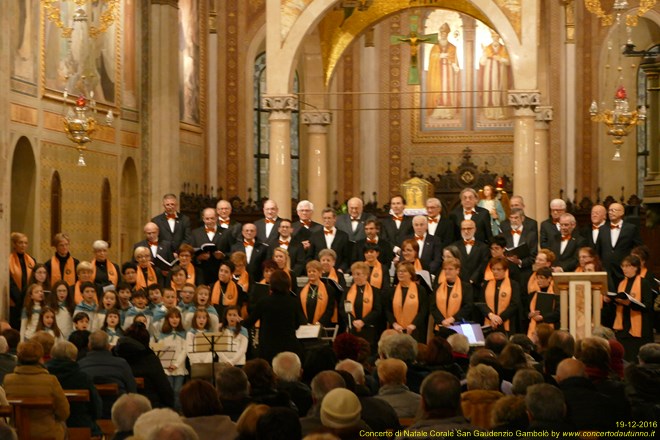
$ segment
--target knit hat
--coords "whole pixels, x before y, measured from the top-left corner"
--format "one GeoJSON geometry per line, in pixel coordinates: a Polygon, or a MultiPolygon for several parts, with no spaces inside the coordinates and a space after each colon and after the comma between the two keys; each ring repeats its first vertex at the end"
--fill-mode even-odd
{"type": "Polygon", "coordinates": [[[353,392],[343,388],[336,388],[327,393],[323,399],[321,405],[320,416],[323,426],[331,428],[346,428],[354,426],[360,421],[362,407],[358,398],[353,392]]]}
{"type": "Polygon", "coordinates": [[[620,379],[624,377],[624,356],[625,350],[623,345],[618,341],[612,339],[608,341],[610,348],[610,365],[612,369],[617,375],[620,379]]]}

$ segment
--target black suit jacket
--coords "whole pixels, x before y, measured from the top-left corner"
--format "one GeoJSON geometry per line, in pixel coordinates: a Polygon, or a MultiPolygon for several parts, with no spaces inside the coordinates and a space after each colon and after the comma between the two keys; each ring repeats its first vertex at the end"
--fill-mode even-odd
{"type": "Polygon", "coordinates": [[[301,242],[309,240],[310,235],[315,232],[322,231],[323,226],[319,223],[312,221],[309,228],[305,227],[300,221],[297,221],[292,224],[292,236],[301,242]]]}
{"type": "MultiPolygon", "coordinates": [[[[156,255],[162,257],[166,261],[171,263],[174,259],[174,254],[175,250],[172,243],[169,241],[159,239],[157,252],[156,255]]],[[[172,267],[162,262],[162,260],[158,258],[154,258],[152,253],[152,261],[155,266],[161,270],[161,274],[164,275],[162,272],[168,272],[172,267]]],[[[152,251],[146,239],[141,241],[134,244],[133,248],[134,250],[138,247],[144,247],[152,251]]],[[[137,263],[134,259],[133,261],[137,263]]]]}
{"type": "Polygon", "coordinates": [[[190,219],[185,215],[178,213],[175,222],[174,232],[171,230],[165,213],[162,213],[154,217],[150,220],[159,227],[159,241],[165,240],[171,242],[175,252],[176,252],[182,243],[190,243],[191,239],[191,226],[190,219]]]}
{"type": "MultiPolygon", "coordinates": [[[[473,289],[470,283],[457,279],[457,283],[461,283],[462,296],[460,308],[458,312],[453,317],[457,322],[463,319],[468,320],[472,319],[472,310],[474,302],[474,298],[473,289]]],[[[441,326],[444,319],[451,317],[452,316],[444,316],[437,306],[437,287],[436,289],[430,298],[430,312],[433,317],[435,322],[435,326],[441,326]]],[[[452,294],[453,290],[451,292],[448,288],[448,296],[452,294]]]]}
{"type": "Polygon", "coordinates": [[[223,228],[220,224],[217,230],[222,236],[221,246],[223,246],[220,250],[225,253],[229,253],[232,245],[241,238],[242,234],[242,224],[234,220],[230,220],[230,222],[227,228],[223,228]]]}
{"type": "Polygon", "coordinates": [[[455,236],[455,231],[453,221],[447,216],[441,216],[434,233],[435,237],[439,238],[441,242],[443,249],[450,244],[460,238],[455,236]]]}
{"type": "Polygon", "coordinates": [[[590,247],[597,250],[597,241],[600,234],[600,229],[599,227],[596,241],[594,241],[593,236],[593,231],[591,223],[580,228],[579,233],[584,239],[586,244],[585,245],[590,247]]]}
{"type": "Polygon", "coordinates": [[[476,240],[469,255],[468,254],[463,240],[462,239],[453,243],[459,250],[461,254],[461,265],[460,276],[461,280],[471,283],[474,289],[478,288],[483,280],[484,272],[486,266],[490,258],[490,252],[489,247],[485,244],[476,240]]]}
{"type": "MultiPolygon", "coordinates": [[[[334,267],[341,270],[344,272],[348,272],[351,256],[351,247],[349,242],[348,233],[336,228],[335,237],[330,248],[335,251],[337,255],[337,260],[334,267]]],[[[310,237],[310,248],[308,252],[308,260],[317,259],[320,251],[327,248],[324,231],[322,230],[319,232],[312,233],[310,237]]]]}
{"type": "MultiPolygon", "coordinates": [[[[305,266],[306,262],[306,253],[301,242],[291,236],[287,249],[290,259],[291,270],[295,277],[303,276],[306,272],[305,266]]],[[[279,242],[279,234],[277,234],[268,241],[269,249],[268,254],[268,258],[272,258],[273,252],[277,247],[280,247],[279,242]]],[[[293,281],[295,284],[295,279],[293,281]]]]}
{"type": "MultiPolygon", "coordinates": [[[[193,230],[192,233],[191,245],[195,248],[200,248],[202,244],[212,243],[216,245],[217,250],[224,252],[229,250],[228,241],[229,233],[221,235],[219,226],[216,230],[213,240],[209,240],[207,233],[205,231],[205,227],[202,226],[193,230]]],[[[214,257],[213,253],[210,253],[210,259],[203,261],[199,260],[195,260],[196,264],[202,271],[205,282],[212,286],[213,286],[218,279],[218,272],[222,259],[218,259],[214,257]]]]}
{"type": "Polygon", "coordinates": [[[396,246],[400,246],[405,237],[413,234],[412,217],[405,215],[398,229],[395,221],[391,216],[381,220],[381,236],[396,246]]]}
{"type": "Polygon", "coordinates": [[[562,268],[564,272],[573,272],[578,265],[578,253],[580,248],[586,245],[586,241],[574,230],[572,235],[563,253],[560,252],[561,248],[562,239],[561,235],[551,238],[548,248],[554,252],[556,256],[554,266],[558,266],[562,268]]]}
{"type": "MultiPolygon", "coordinates": [[[[261,241],[256,237],[254,244],[254,248],[251,256],[246,268],[250,277],[251,282],[259,282],[263,277],[263,270],[262,266],[264,261],[268,258],[269,246],[265,243],[259,242],[261,241]]],[[[245,252],[245,248],[243,245],[243,241],[236,241],[231,248],[231,252],[245,252]]]]}
{"type": "MultiPolygon", "coordinates": [[[[477,212],[471,216],[476,225],[475,240],[488,244],[492,236],[492,232],[490,220],[490,215],[489,211],[481,207],[475,206],[474,211],[477,212]]],[[[460,233],[461,222],[465,220],[463,207],[459,205],[449,214],[454,224],[454,236],[456,240],[461,239],[461,231],[460,233]]]]}
{"type": "MultiPolygon", "coordinates": [[[[535,220],[531,218],[527,217],[525,217],[523,221],[523,228],[529,230],[535,230],[538,238],[539,227],[538,229],[538,222],[535,220]]],[[[506,227],[510,230],[511,228],[509,219],[506,219],[500,223],[500,227],[504,233],[504,228],[506,227]]]]}
{"type": "MultiPolygon", "coordinates": [[[[428,270],[430,274],[436,276],[439,274],[442,264],[442,249],[443,251],[442,242],[437,237],[427,233],[422,247],[422,251],[420,261],[424,270],[428,270]]],[[[414,238],[414,235],[406,237],[406,239],[414,238]]]]}
{"type": "Polygon", "coordinates": [[[264,218],[258,220],[254,222],[257,230],[257,238],[262,242],[266,243],[270,240],[272,240],[272,237],[276,237],[279,235],[278,230],[281,220],[280,216],[275,220],[270,236],[266,236],[266,224],[264,218]]]}
{"type": "Polygon", "coordinates": [[[352,225],[351,218],[349,214],[342,214],[338,216],[335,227],[340,230],[344,231],[348,235],[349,241],[354,242],[366,238],[366,234],[364,230],[364,224],[368,219],[372,219],[375,217],[373,215],[363,212],[360,217],[357,225],[355,231],[352,230],[352,225]]]}
{"type": "MultiPolygon", "coordinates": [[[[519,246],[525,242],[530,248],[530,255],[522,260],[522,264],[520,268],[523,271],[530,270],[538,253],[538,233],[536,229],[527,227],[523,221],[523,228],[519,242],[519,246]]],[[[507,248],[513,248],[514,246],[512,231],[510,222],[500,224],[502,234],[506,241],[507,248]]]]}
{"type": "MultiPolygon", "coordinates": [[[[379,236],[377,245],[379,249],[379,255],[378,259],[386,270],[389,268],[394,257],[393,248],[394,245],[389,241],[379,236]]],[[[357,241],[354,245],[353,248],[352,262],[361,261],[365,261],[364,252],[366,244],[366,238],[357,241]]]]}
{"type": "Polygon", "coordinates": [[[557,238],[561,239],[561,234],[557,227],[553,222],[551,218],[548,218],[541,223],[540,228],[540,248],[549,248],[549,245],[552,238],[557,238]]]}
{"type": "Polygon", "coordinates": [[[610,275],[614,284],[614,288],[618,288],[618,284],[623,278],[623,274],[620,265],[622,260],[625,256],[629,255],[631,250],[642,243],[638,227],[634,224],[624,219],[621,228],[620,233],[615,246],[612,246],[610,222],[606,222],[600,229],[598,238],[597,251],[601,259],[604,268],[610,275]]]}

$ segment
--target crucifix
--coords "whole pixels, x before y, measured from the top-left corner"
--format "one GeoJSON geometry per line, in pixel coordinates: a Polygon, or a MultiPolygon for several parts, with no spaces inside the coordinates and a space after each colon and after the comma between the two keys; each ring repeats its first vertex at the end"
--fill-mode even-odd
{"type": "Polygon", "coordinates": [[[410,33],[407,35],[397,35],[391,36],[391,44],[395,45],[402,43],[408,43],[410,46],[410,66],[409,71],[408,84],[413,85],[419,85],[420,81],[419,76],[418,57],[419,44],[423,43],[432,44],[438,43],[438,33],[422,35],[418,35],[418,16],[414,15],[410,17],[410,33]]]}

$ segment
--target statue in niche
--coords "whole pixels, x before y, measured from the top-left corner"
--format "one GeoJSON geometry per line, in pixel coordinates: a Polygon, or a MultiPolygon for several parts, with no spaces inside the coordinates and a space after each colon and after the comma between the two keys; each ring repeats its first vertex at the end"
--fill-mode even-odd
{"type": "Polygon", "coordinates": [[[458,63],[457,50],[455,45],[448,41],[448,36],[451,30],[449,25],[445,22],[441,26],[439,30],[439,38],[438,43],[434,44],[430,52],[427,81],[427,100],[429,117],[437,119],[452,119],[455,115],[459,102],[457,91],[458,87],[458,75],[460,68],[458,63]]]}
{"type": "Polygon", "coordinates": [[[479,62],[480,70],[483,114],[486,119],[497,120],[507,119],[506,109],[507,101],[506,96],[509,86],[509,72],[510,60],[508,52],[504,46],[500,41],[500,38],[496,31],[491,31],[491,36],[492,42],[484,48],[479,62]]]}

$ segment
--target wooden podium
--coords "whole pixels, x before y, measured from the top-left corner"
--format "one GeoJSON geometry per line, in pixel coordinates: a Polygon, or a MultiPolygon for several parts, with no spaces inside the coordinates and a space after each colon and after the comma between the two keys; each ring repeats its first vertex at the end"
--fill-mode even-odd
{"type": "Polygon", "coordinates": [[[554,284],[560,296],[560,329],[568,331],[576,340],[591,336],[593,328],[600,325],[601,321],[602,295],[607,293],[608,284],[606,272],[573,272],[563,273],[553,273],[554,284]]]}

